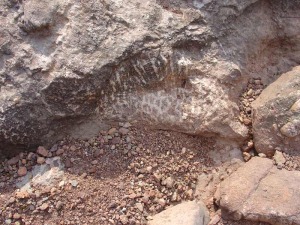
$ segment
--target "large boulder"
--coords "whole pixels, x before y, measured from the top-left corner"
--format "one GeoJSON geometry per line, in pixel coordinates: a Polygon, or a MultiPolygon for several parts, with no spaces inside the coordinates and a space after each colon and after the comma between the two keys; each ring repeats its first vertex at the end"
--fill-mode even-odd
{"type": "MultiPolygon", "coordinates": [[[[211,136],[241,144],[247,137],[248,129],[238,120],[239,112],[239,96],[250,77],[263,76],[267,82],[275,78],[269,77],[270,71],[283,71],[294,65],[300,58],[299,51],[300,47],[299,40],[300,26],[297,20],[288,20],[282,17],[282,0],[276,0],[271,2],[259,0],[243,1],[181,1],[177,0],[155,1],[128,0],[87,1],[65,0],[35,0],[19,1],[1,0],[0,8],[0,150],[7,154],[17,150],[30,149],[42,144],[50,144],[67,134],[74,136],[78,135],[98,132],[101,127],[101,121],[130,120],[148,124],[158,128],[175,130],[198,135],[211,136]]],[[[289,9],[284,6],[284,13],[288,15],[289,9]]],[[[298,9],[291,4],[293,10],[298,9]]]]}
{"type": "Polygon", "coordinates": [[[247,220],[268,222],[275,225],[290,224],[296,225],[300,224],[300,202],[297,200],[300,199],[300,172],[296,171],[278,170],[276,166],[274,166],[272,160],[265,158],[254,157],[250,161],[246,163],[235,172],[227,179],[222,182],[218,192],[217,201],[221,208],[223,216],[231,219],[238,220],[243,218],[247,220]]]}
{"type": "Polygon", "coordinates": [[[252,104],[253,110],[253,130],[255,146],[257,151],[271,156],[276,150],[281,150],[287,152],[300,151],[300,73],[300,65],[291,71],[281,75],[274,83],[270,84],[252,104]]]}
{"type": "Polygon", "coordinates": [[[202,202],[191,201],[189,202],[185,202],[169,208],[154,216],[153,215],[153,220],[149,221],[149,225],[203,225],[207,225],[209,222],[209,213],[206,207],[202,202]]]}

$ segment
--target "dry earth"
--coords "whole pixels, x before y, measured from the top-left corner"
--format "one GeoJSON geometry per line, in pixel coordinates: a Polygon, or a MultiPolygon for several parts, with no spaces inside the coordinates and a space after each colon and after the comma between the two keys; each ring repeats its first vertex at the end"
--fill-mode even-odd
{"type": "MultiPolygon", "coordinates": [[[[47,157],[60,156],[66,166],[65,173],[50,183],[44,182],[48,186],[41,186],[32,184],[30,189],[16,189],[15,182],[22,178],[18,177],[18,168],[26,167],[29,172],[43,153],[40,148],[39,153],[20,153],[18,160],[5,161],[1,166],[1,193],[0,197],[1,213],[0,224],[121,224],[146,224],[147,220],[151,220],[151,216],[171,205],[177,204],[184,200],[191,200],[198,197],[194,196],[198,175],[204,173],[209,174],[218,170],[222,165],[216,166],[213,160],[209,157],[209,153],[214,149],[215,144],[212,139],[195,137],[178,133],[159,130],[152,130],[148,128],[126,128],[116,126],[108,131],[103,131],[97,136],[88,140],[82,140],[66,139],[60,142],[47,152],[47,157]]],[[[243,224],[264,224],[258,223],[241,221],[237,222],[227,221],[220,218],[220,212],[214,205],[212,201],[207,204],[213,218],[218,222],[214,224],[230,224],[234,225],[243,224]]]]}

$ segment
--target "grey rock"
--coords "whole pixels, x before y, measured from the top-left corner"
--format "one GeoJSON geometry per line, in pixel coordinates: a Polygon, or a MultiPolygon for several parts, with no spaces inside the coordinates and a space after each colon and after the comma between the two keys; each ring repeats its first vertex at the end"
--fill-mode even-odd
{"type": "Polygon", "coordinates": [[[295,199],[300,199],[300,193],[299,189],[300,181],[300,172],[296,171],[278,170],[273,164],[272,160],[266,158],[254,157],[247,163],[246,163],[235,172],[227,179],[221,183],[218,196],[219,200],[218,201],[222,210],[222,216],[235,220],[239,220],[243,218],[247,220],[268,222],[275,225],[290,224],[300,224],[300,202],[295,199]]]}
{"type": "Polygon", "coordinates": [[[299,86],[300,84],[300,67],[295,67],[292,71],[282,74],[274,83],[270,84],[252,104],[253,108],[253,130],[255,146],[256,150],[269,156],[273,155],[275,152],[275,148],[278,147],[286,152],[290,152],[294,150],[299,150],[300,140],[300,114],[298,111],[298,107],[300,96],[299,86]]]}
{"type": "Polygon", "coordinates": [[[16,186],[23,191],[24,190],[31,192],[32,189],[31,186],[54,186],[57,181],[61,179],[64,174],[64,166],[62,162],[61,161],[60,157],[56,157],[52,158],[47,159],[45,164],[41,165],[37,165],[33,167],[32,171],[28,172],[27,172],[26,176],[25,176],[21,178],[16,182],[16,186]]]}
{"type": "Polygon", "coordinates": [[[169,208],[154,216],[153,215],[153,220],[149,221],[149,225],[163,225],[161,224],[168,225],[207,225],[209,222],[209,214],[207,209],[203,203],[201,202],[192,201],[188,202],[184,202],[177,205],[169,208]]]}
{"type": "Polygon", "coordinates": [[[123,0],[91,1],[61,0],[29,0],[25,1],[1,1],[0,28],[0,151],[11,155],[18,151],[34,149],[41,144],[52,146],[55,141],[67,135],[78,137],[86,137],[94,135],[106,125],[103,121],[136,121],[140,124],[148,124],[154,127],[179,131],[192,134],[211,136],[241,144],[247,137],[248,129],[236,119],[239,114],[239,97],[248,79],[260,75],[266,83],[274,81],[274,75],[290,68],[299,62],[299,38],[300,26],[298,20],[286,20],[281,14],[298,15],[297,6],[289,5],[291,9],[282,8],[282,1],[261,1],[257,0],[241,1],[189,1],[170,0],[160,1],[123,0]]]}

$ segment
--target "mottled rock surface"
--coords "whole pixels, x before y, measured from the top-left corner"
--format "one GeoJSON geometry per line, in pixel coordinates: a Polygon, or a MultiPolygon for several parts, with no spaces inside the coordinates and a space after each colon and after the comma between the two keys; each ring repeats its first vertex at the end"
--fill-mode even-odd
{"type": "Polygon", "coordinates": [[[209,222],[209,215],[208,211],[205,206],[202,202],[191,201],[189,202],[185,202],[169,208],[154,216],[153,215],[153,220],[148,223],[150,225],[163,225],[161,224],[168,225],[207,225],[209,222]]]}
{"type": "Polygon", "coordinates": [[[262,221],[277,225],[287,224],[291,224],[295,225],[300,224],[300,202],[297,200],[300,199],[300,172],[296,171],[278,170],[273,164],[272,160],[264,158],[254,157],[247,163],[232,174],[229,178],[222,182],[219,191],[217,198],[222,211],[222,215],[237,220],[244,219],[256,221],[262,221]]]}
{"type": "Polygon", "coordinates": [[[277,150],[281,150],[287,152],[300,151],[300,74],[300,67],[296,67],[291,71],[281,75],[274,83],[270,84],[252,104],[253,110],[253,131],[256,151],[271,155],[277,150]]]}
{"type": "Polygon", "coordinates": [[[240,1],[192,0],[182,1],[177,0],[155,1],[129,0],[85,1],[65,0],[42,1],[38,0],[16,1],[2,0],[0,7],[0,150],[8,154],[25,149],[35,148],[40,145],[52,143],[64,135],[80,136],[94,134],[98,132],[104,120],[134,120],[160,128],[180,131],[193,134],[217,137],[239,143],[243,142],[248,134],[247,129],[237,118],[239,114],[238,100],[243,88],[251,77],[261,77],[264,83],[271,82],[281,73],[298,64],[300,60],[299,45],[300,22],[290,16],[299,15],[297,1],[285,1],[281,0],[269,1],[260,0],[240,1]]]}

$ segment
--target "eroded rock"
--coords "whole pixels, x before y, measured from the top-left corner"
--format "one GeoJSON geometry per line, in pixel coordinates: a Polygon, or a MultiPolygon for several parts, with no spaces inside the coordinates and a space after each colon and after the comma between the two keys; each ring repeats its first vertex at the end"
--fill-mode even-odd
{"type": "Polygon", "coordinates": [[[295,20],[286,20],[282,15],[292,13],[298,8],[291,3],[291,9],[282,6],[282,0],[270,1],[255,0],[247,1],[151,1],[132,0],[84,1],[67,0],[39,1],[35,0],[21,1],[4,1],[0,2],[0,83],[1,87],[0,104],[0,149],[7,154],[12,154],[16,151],[34,149],[41,144],[50,145],[65,135],[78,136],[91,136],[98,133],[106,120],[136,121],[140,124],[148,124],[158,128],[174,130],[197,135],[212,136],[241,144],[247,138],[248,130],[238,119],[239,111],[239,96],[250,77],[260,76],[265,83],[274,80],[274,74],[289,69],[299,61],[299,23],[295,20]]]}
{"type": "Polygon", "coordinates": [[[300,97],[300,91],[299,87],[300,83],[300,67],[296,67],[291,71],[281,75],[274,83],[270,84],[252,104],[253,110],[253,130],[255,147],[258,152],[264,153],[270,156],[275,153],[276,148],[279,148],[283,151],[287,152],[298,151],[300,143],[300,114],[298,110],[298,106],[300,97]]]}
{"type": "Polygon", "coordinates": [[[300,172],[296,171],[278,170],[273,164],[272,160],[258,157],[254,157],[235,172],[227,179],[221,183],[218,196],[218,202],[222,210],[222,215],[235,220],[245,219],[255,221],[262,221],[277,225],[286,224],[300,224],[300,203],[296,199],[300,199],[300,172]]]}

